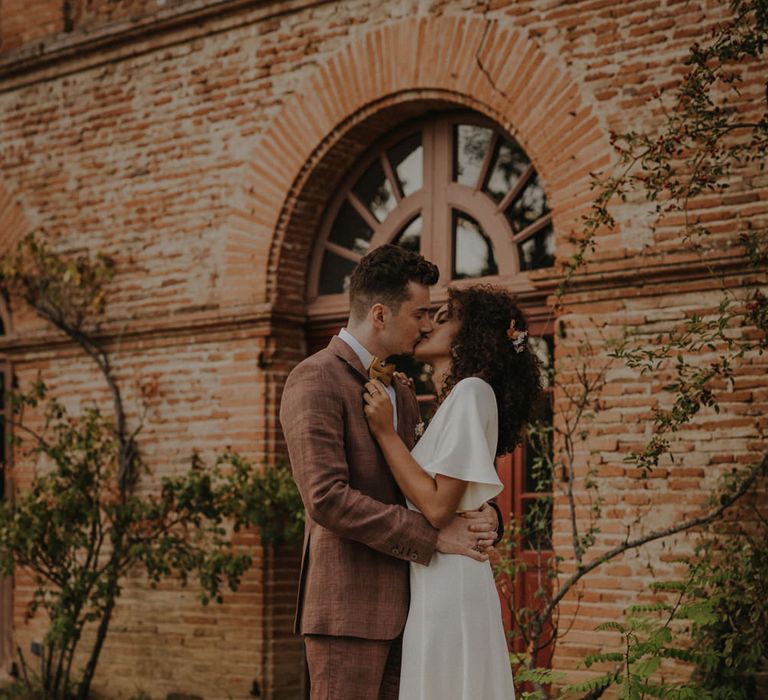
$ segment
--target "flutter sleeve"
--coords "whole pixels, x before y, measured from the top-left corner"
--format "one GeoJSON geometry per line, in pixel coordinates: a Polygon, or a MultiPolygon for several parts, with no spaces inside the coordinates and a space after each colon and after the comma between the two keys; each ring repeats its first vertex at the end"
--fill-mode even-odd
{"type": "Polygon", "coordinates": [[[431,454],[421,464],[427,473],[445,475],[468,482],[468,486],[459,506],[459,510],[475,509],[501,492],[503,486],[496,472],[494,461],[498,435],[498,419],[496,399],[492,387],[482,379],[473,377],[462,380],[453,388],[440,415],[434,416],[439,422],[437,433],[434,437],[431,454]]]}

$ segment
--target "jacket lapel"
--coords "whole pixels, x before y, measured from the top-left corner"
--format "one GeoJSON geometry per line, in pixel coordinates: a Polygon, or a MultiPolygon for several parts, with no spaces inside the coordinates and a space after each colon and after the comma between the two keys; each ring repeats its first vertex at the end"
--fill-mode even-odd
{"type": "Polygon", "coordinates": [[[397,431],[398,435],[405,440],[404,426],[406,422],[403,410],[404,405],[403,398],[403,388],[398,380],[393,378],[392,385],[395,390],[397,417],[398,415],[397,426],[397,431]]]}
{"type": "Polygon", "coordinates": [[[413,398],[409,387],[402,385],[395,379],[392,383],[395,387],[398,422],[397,432],[409,450],[413,447],[415,437],[413,419],[413,398]]]}
{"type": "Polygon", "coordinates": [[[359,374],[363,382],[368,382],[368,377],[367,370],[363,366],[355,351],[345,342],[337,336],[333,336],[329,342],[328,349],[349,365],[355,372],[359,374]]]}
{"type": "MultiPolygon", "coordinates": [[[[401,385],[395,378],[392,383],[395,389],[398,424],[397,432],[409,449],[414,445],[413,427],[410,415],[412,399],[409,388],[401,385]]],[[[337,336],[333,336],[329,342],[328,349],[351,367],[359,376],[363,383],[368,382],[368,371],[363,366],[356,352],[345,342],[337,336]]]]}

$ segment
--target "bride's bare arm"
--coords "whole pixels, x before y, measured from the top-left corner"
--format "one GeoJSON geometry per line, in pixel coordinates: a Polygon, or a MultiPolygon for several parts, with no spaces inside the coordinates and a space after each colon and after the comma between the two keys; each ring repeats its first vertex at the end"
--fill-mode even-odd
{"type": "Polygon", "coordinates": [[[448,525],[455,516],[457,508],[466,489],[467,482],[439,474],[434,478],[427,474],[413,458],[394,428],[392,404],[384,386],[377,380],[366,384],[367,391],[364,395],[366,405],[364,409],[372,433],[376,439],[399,487],[406,496],[422,513],[435,528],[440,529],[448,525]]]}

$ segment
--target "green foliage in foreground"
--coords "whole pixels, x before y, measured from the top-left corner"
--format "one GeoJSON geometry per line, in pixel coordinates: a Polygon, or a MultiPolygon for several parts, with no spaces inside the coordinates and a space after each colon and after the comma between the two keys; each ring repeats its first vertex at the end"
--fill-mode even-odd
{"type": "MultiPolygon", "coordinates": [[[[74,656],[86,624],[99,625],[96,643],[90,654],[90,664],[95,667],[112,610],[121,593],[123,577],[131,570],[143,569],[152,586],[173,576],[185,584],[191,577],[198,583],[202,602],[221,601],[225,590],[234,590],[253,561],[250,552],[236,545],[233,535],[243,528],[259,526],[265,546],[299,540],[302,526],[301,502],[286,467],[257,469],[235,454],[225,453],[208,467],[194,454],[186,473],[162,479],[158,487],[145,495],[120,490],[117,481],[119,443],[115,436],[114,422],[95,408],[87,408],[78,416],[70,416],[59,401],[47,398],[44,383],[38,382],[29,394],[16,398],[17,408],[39,408],[44,412],[43,429],[32,437],[27,458],[38,462],[39,473],[30,489],[20,492],[14,502],[0,502],[0,574],[10,575],[15,567],[22,567],[34,577],[35,591],[29,614],[44,608],[50,622],[43,641],[41,680],[47,698],[65,697],[71,689],[74,656]]],[[[149,478],[146,468],[142,470],[144,480],[149,478]]]]}
{"type": "Polygon", "coordinates": [[[695,648],[708,649],[713,653],[706,663],[699,664],[695,674],[698,684],[710,693],[713,700],[750,700],[757,697],[756,675],[768,662],[768,528],[768,523],[762,520],[762,527],[740,528],[736,534],[731,533],[718,539],[706,540],[699,549],[700,560],[694,582],[698,594],[707,596],[713,613],[711,619],[695,628],[693,635],[695,648]]]}
{"type": "Polygon", "coordinates": [[[672,700],[752,700],[757,697],[756,675],[765,662],[768,651],[768,608],[765,603],[768,595],[768,528],[752,523],[752,527],[716,536],[706,535],[697,549],[696,556],[688,562],[687,576],[681,581],[653,583],[651,588],[661,599],[652,604],[632,606],[626,610],[624,622],[610,621],[597,626],[596,630],[617,632],[620,639],[615,650],[590,655],[583,660],[586,669],[599,664],[609,668],[587,681],[563,687],[564,696],[596,692],[615,685],[622,699],[666,698],[672,700]],[[663,660],[674,660],[688,666],[691,672],[689,680],[682,682],[666,680],[660,672],[663,660]]]}

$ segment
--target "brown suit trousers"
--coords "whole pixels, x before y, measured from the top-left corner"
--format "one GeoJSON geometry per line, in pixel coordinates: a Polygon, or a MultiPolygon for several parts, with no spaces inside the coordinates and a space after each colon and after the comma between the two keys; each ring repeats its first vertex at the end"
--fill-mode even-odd
{"type": "Polygon", "coordinates": [[[371,640],[356,638],[319,635],[305,635],[304,640],[311,682],[311,700],[398,700],[402,643],[402,635],[394,640],[371,640]]]}

